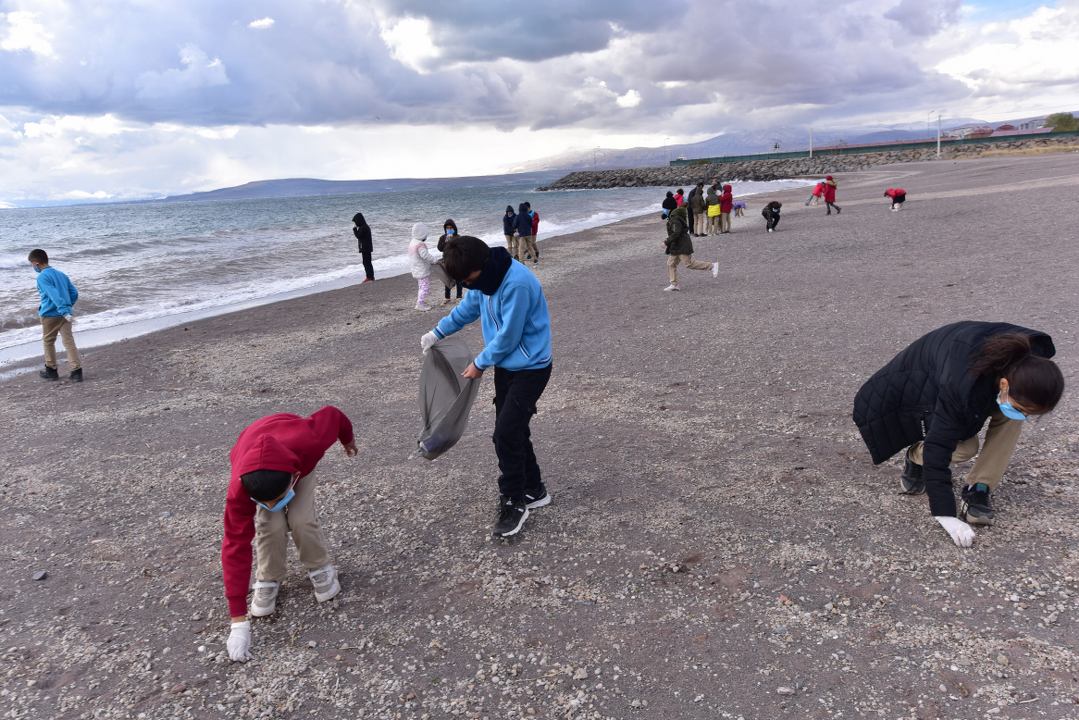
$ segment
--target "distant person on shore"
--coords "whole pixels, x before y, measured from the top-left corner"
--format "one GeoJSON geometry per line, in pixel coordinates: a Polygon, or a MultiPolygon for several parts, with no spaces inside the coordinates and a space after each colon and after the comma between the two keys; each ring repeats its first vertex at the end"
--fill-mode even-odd
{"type": "Polygon", "coordinates": [[[503,248],[491,248],[478,238],[465,236],[448,241],[444,258],[446,272],[452,277],[463,281],[470,290],[463,301],[431,331],[420,339],[424,353],[437,342],[479,319],[486,347],[462,374],[467,378],[480,379],[484,371],[493,366],[496,416],[493,437],[499,468],[499,514],[491,533],[496,537],[508,537],[518,533],[532,510],[551,503],[530,438],[529,424],[552,373],[551,329],[548,308],[540,283],[527,267],[514,261],[503,248]]]}
{"type": "Polygon", "coordinates": [[[837,214],[841,213],[841,208],[835,204],[837,183],[831,175],[827,175],[824,185],[824,199],[828,209],[826,215],[830,215],[833,207],[835,208],[837,214]]]}
{"type": "Polygon", "coordinates": [[[900,188],[886,190],[884,195],[892,200],[890,209],[893,211],[899,211],[906,198],[906,191],[900,188]]]}
{"type": "Polygon", "coordinates": [[[713,184],[708,189],[706,197],[707,211],[707,222],[706,235],[713,235],[718,234],[719,230],[719,218],[721,211],[721,205],[717,191],[717,185],[713,184]]]}
{"type": "Polygon", "coordinates": [[[678,207],[678,204],[674,197],[673,192],[667,190],[666,196],[661,205],[663,212],[663,219],[667,219],[672,211],[678,207]]]}
{"type": "Polygon", "coordinates": [[[682,206],[684,202],[684,189],[680,188],[675,192],[674,197],[676,201],[678,207],[682,206]]]}
{"type": "MultiPolygon", "coordinates": [[[[451,219],[447,219],[444,224],[444,233],[440,237],[437,244],[437,248],[439,252],[444,252],[445,244],[449,238],[460,235],[455,222],[451,219]]],[[[463,287],[461,281],[455,281],[456,293],[456,300],[460,302],[463,291],[463,287]]],[[[447,285],[445,288],[445,296],[444,305],[451,303],[451,287],[447,285]]],[[[443,264],[442,259],[437,262],[443,264]]]]}
{"type": "Polygon", "coordinates": [[[527,203],[520,203],[515,221],[514,228],[519,235],[518,242],[519,253],[517,258],[520,262],[524,262],[524,255],[526,251],[530,251],[530,245],[532,229],[532,219],[529,213],[527,203]]]}
{"type": "Polygon", "coordinates": [[[720,233],[727,234],[731,232],[731,226],[730,215],[733,203],[732,186],[726,183],[723,187],[723,193],[719,196],[720,204],[720,233]]]}
{"type": "Polygon", "coordinates": [[[762,211],[762,215],[766,220],[766,226],[767,232],[773,232],[778,225],[780,218],[781,203],[777,201],[770,201],[762,211]]]}
{"type": "Polygon", "coordinates": [[[426,245],[426,241],[428,234],[428,228],[421,222],[413,225],[412,230],[412,238],[408,251],[412,276],[418,280],[418,292],[416,310],[423,311],[429,311],[433,309],[426,301],[430,284],[430,267],[435,262],[426,245]]]}
{"type": "Polygon", "coordinates": [[[680,290],[677,277],[677,267],[680,263],[688,269],[701,270],[711,270],[714,278],[718,277],[719,266],[718,262],[712,263],[692,260],[693,246],[689,231],[688,216],[686,207],[674,209],[667,221],[667,239],[662,243],[666,253],[669,257],[667,261],[670,284],[664,291],[671,292],[680,290]]]}
{"type": "Polygon", "coordinates": [[[817,183],[814,189],[807,198],[805,202],[805,206],[815,205],[819,204],[824,194],[824,181],[817,183]]]}
{"type": "Polygon", "coordinates": [[[703,183],[697,183],[695,189],[691,191],[689,203],[688,214],[691,226],[691,235],[697,237],[703,237],[705,232],[705,224],[707,217],[707,206],[703,183]]]}
{"type": "Polygon", "coordinates": [[[83,382],[81,359],[73,337],[72,326],[74,320],[73,309],[80,295],[66,274],[50,266],[47,253],[42,249],[34,249],[29,254],[28,259],[37,274],[36,285],[40,297],[39,312],[43,334],[45,369],[38,372],[41,378],[52,381],[59,380],[58,363],[55,347],[57,334],[61,338],[67,358],[70,373],[68,379],[74,382],[83,382]]]}
{"type": "Polygon", "coordinates": [[[733,211],[736,217],[743,217],[746,206],[745,202],[741,201],[735,201],[732,206],[733,211]]]}
{"type": "Polygon", "coordinates": [[[513,259],[518,259],[518,239],[515,235],[515,230],[516,214],[513,210],[511,205],[507,205],[505,213],[502,220],[504,235],[507,246],[507,250],[513,259]]]}
{"type": "Polygon", "coordinates": [[[531,207],[530,203],[526,201],[525,205],[531,218],[532,226],[532,231],[529,242],[531,252],[534,259],[534,263],[538,262],[539,257],[538,244],[538,230],[540,219],[538,212],[534,211],[531,207]]]}
{"type": "Polygon", "coordinates": [[[363,282],[370,282],[375,280],[372,260],[373,244],[371,230],[362,213],[358,213],[353,216],[353,221],[355,225],[353,229],[354,234],[357,239],[359,252],[361,254],[363,265],[365,270],[366,278],[363,282]]]}
{"type": "Polygon", "coordinates": [[[992,525],[996,516],[988,498],[1003,479],[1026,419],[1053,411],[1064,391],[1064,378],[1058,366],[1049,359],[1056,353],[1051,337],[1045,333],[1006,323],[963,321],[934,330],[908,346],[866,382],[855,397],[853,417],[876,465],[881,464],[903,449],[905,466],[899,483],[902,494],[928,494],[930,511],[959,547],[970,547],[975,536],[970,524],[992,525]],[[950,465],[967,461],[978,456],[962,485],[961,502],[957,512],[950,465]],[[988,420],[988,427],[980,451],[978,433],[988,420]]]}
{"type": "Polygon", "coordinates": [[[289,533],[312,583],[316,602],[330,601],[341,588],[331,560],[315,506],[315,468],[327,450],[339,440],[348,458],[357,454],[351,421],[338,409],[328,405],[307,418],[287,413],[272,414],[249,425],[240,435],[230,454],[231,474],[224,511],[224,536],[221,552],[224,585],[232,624],[226,647],[232,661],[248,661],[251,631],[247,601],[252,562],[252,538],[255,544],[257,564],[250,615],[258,618],[274,613],[280,583],[287,575],[286,559],[289,533]]]}

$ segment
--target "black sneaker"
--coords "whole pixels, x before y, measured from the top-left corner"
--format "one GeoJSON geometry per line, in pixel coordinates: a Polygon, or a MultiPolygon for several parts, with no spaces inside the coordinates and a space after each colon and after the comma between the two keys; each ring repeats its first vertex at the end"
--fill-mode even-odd
{"type": "Polygon", "coordinates": [[[492,530],[492,535],[496,537],[508,537],[518,533],[529,516],[529,512],[525,500],[516,500],[500,495],[500,508],[499,517],[492,530]]]}
{"type": "Polygon", "coordinates": [[[69,375],[68,379],[73,382],[83,382],[83,375],[82,370],[80,367],[79,369],[72,371],[69,375]]]}
{"type": "Polygon", "coordinates": [[[907,455],[901,480],[901,494],[912,495],[919,495],[925,492],[925,484],[922,465],[915,464],[907,455]]]}
{"type": "Polygon", "coordinates": [[[961,493],[960,519],[964,519],[968,524],[992,526],[996,515],[990,505],[988,486],[982,483],[978,483],[972,486],[966,486],[961,493]]]}
{"type": "Polygon", "coordinates": [[[44,379],[52,381],[55,381],[59,379],[58,369],[46,366],[44,370],[39,372],[39,376],[44,379]]]}
{"type": "Polygon", "coordinates": [[[527,492],[525,495],[526,508],[530,510],[550,505],[551,499],[543,483],[541,483],[537,489],[527,492]]]}

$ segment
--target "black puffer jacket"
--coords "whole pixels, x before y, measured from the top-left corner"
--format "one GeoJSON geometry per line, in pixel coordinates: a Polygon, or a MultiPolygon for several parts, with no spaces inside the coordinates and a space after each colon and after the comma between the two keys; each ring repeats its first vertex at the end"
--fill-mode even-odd
{"type": "Polygon", "coordinates": [[[875,464],[880,464],[917,441],[923,440],[924,477],[932,515],[955,516],[956,506],[951,481],[950,460],[958,444],[976,435],[996,406],[997,388],[990,378],[974,378],[968,371],[986,340],[1007,333],[1023,333],[1031,337],[1033,354],[1047,358],[1056,354],[1050,335],[1007,323],[963,321],[934,330],[911,344],[868,380],[856,394],[853,416],[875,464]]]}

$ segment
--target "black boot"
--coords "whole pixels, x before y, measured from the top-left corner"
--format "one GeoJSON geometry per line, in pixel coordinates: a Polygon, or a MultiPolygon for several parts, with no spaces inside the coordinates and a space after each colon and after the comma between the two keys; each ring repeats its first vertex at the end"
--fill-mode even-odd
{"type": "Polygon", "coordinates": [[[908,495],[918,495],[925,492],[925,484],[922,465],[915,464],[909,457],[909,452],[906,457],[903,473],[901,477],[901,493],[908,495]]]}
{"type": "Polygon", "coordinates": [[[68,379],[73,382],[83,382],[83,377],[82,368],[72,371],[69,375],[68,379]]]}
{"type": "Polygon", "coordinates": [[[59,379],[58,369],[46,366],[44,370],[39,372],[39,376],[44,379],[52,381],[55,381],[59,379]]]}

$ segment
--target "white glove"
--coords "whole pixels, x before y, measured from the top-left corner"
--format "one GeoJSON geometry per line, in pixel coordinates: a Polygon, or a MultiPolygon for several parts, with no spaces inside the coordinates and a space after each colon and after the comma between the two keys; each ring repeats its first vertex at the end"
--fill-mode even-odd
{"type": "Polygon", "coordinates": [[[935,516],[940,525],[949,533],[957,547],[971,547],[972,543],[976,536],[972,528],[965,522],[955,517],[945,516],[935,516]]]}
{"type": "Polygon", "coordinates": [[[251,659],[248,649],[250,644],[250,621],[245,621],[240,623],[232,623],[231,627],[231,631],[227,641],[227,648],[231,660],[236,661],[245,661],[251,659]]]}
{"type": "Polygon", "coordinates": [[[438,342],[439,338],[433,331],[427,333],[421,337],[421,345],[423,354],[426,354],[431,347],[438,342]]]}
{"type": "Polygon", "coordinates": [[[72,312],[64,316],[64,317],[69,323],[74,324],[75,322],[75,317],[72,312]]]}

